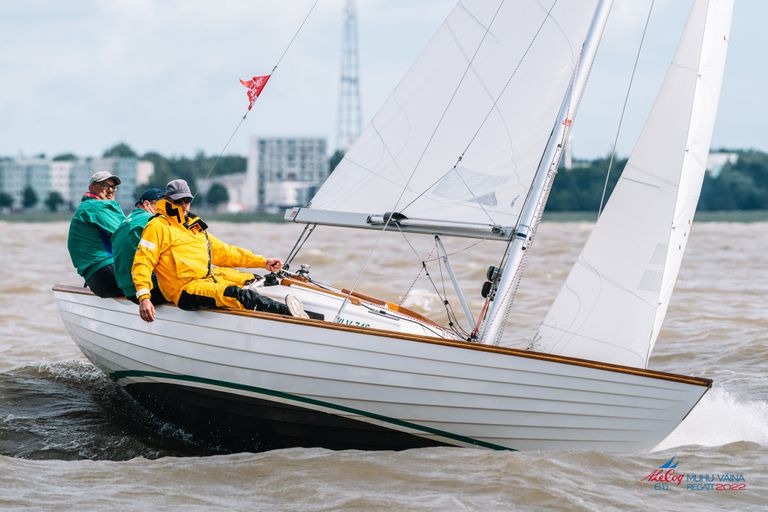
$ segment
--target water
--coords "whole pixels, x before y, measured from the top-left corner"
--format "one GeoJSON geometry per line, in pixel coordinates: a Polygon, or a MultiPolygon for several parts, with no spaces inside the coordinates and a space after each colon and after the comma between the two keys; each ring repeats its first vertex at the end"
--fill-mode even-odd
{"type": "MultiPolygon", "coordinates": [[[[764,510],[768,501],[768,351],[768,278],[766,224],[699,224],[695,228],[668,316],[650,366],[655,369],[713,378],[716,385],[678,428],[651,453],[549,452],[521,453],[449,448],[420,449],[401,452],[372,452],[293,449],[254,454],[222,454],[179,429],[147,414],[83,358],[62,327],[50,289],[53,283],[80,284],[66,254],[66,224],[0,224],[5,254],[0,283],[0,510],[275,510],[300,511],[589,510],[764,510]],[[676,486],[642,480],[674,455],[678,464],[676,471],[696,478],[676,486]]],[[[397,234],[380,240],[373,234],[327,228],[313,236],[298,262],[311,263],[314,278],[397,300],[410,288],[404,304],[444,322],[440,299],[422,273],[417,279],[418,259],[397,234]]],[[[586,224],[549,224],[541,227],[517,304],[503,344],[522,347],[531,336],[592,226],[586,224]]],[[[285,256],[298,233],[299,226],[212,224],[214,235],[270,256],[285,256]]],[[[467,248],[475,242],[458,240],[447,244],[456,270],[475,308],[479,305],[478,290],[496,243],[467,248]]],[[[416,250],[429,251],[430,237],[412,238],[416,250]]],[[[433,270],[431,277],[442,291],[442,276],[433,270]]]]}

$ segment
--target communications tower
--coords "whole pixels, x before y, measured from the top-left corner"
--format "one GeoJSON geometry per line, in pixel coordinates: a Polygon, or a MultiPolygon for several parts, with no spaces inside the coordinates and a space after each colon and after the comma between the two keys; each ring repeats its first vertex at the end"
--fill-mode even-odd
{"type": "Polygon", "coordinates": [[[358,137],[362,129],[362,119],[359,85],[358,46],[356,8],[354,0],[347,0],[345,5],[342,50],[340,86],[337,121],[337,137],[336,144],[338,150],[346,151],[358,137]]]}

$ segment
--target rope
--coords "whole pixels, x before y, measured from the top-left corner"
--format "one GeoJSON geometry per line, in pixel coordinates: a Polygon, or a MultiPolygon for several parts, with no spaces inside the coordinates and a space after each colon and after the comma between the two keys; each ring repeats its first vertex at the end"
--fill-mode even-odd
{"type": "Polygon", "coordinates": [[[615,156],[617,144],[625,113],[633,83],[640,55],[643,45],[649,23],[655,0],[651,0],[650,5],[635,60],[620,116],[612,149],[601,198],[597,216],[598,220],[601,215],[604,207],[605,198],[615,156]]]}
{"type": "MultiPolygon", "coordinates": [[[[284,50],[273,67],[269,75],[272,76],[286,54],[293,44],[296,38],[306,23],[310,15],[313,11],[319,0],[315,0],[298,28],[295,32],[284,50]]],[[[245,120],[250,110],[246,110],[227,141],[204,178],[204,179],[208,179],[231,142],[245,120]]]]}

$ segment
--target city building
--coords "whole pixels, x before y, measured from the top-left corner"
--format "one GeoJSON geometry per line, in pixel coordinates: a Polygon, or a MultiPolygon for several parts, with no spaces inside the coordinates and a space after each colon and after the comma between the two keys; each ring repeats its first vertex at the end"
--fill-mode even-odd
{"type": "Polygon", "coordinates": [[[122,182],[115,197],[125,211],[129,211],[133,206],[140,191],[137,182],[137,170],[143,165],[145,169],[143,172],[151,174],[151,169],[146,169],[146,164],[152,166],[151,162],[139,162],[137,158],[114,157],[108,158],[67,161],[54,161],[42,158],[21,158],[0,160],[0,191],[9,194],[13,199],[12,209],[21,209],[24,205],[24,190],[29,186],[33,191],[38,201],[30,208],[40,210],[47,208],[46,201],[51,192],[58,192],[63,200],[63,206],[73,210],[79,205],[81,196],[88,190],[90,178],[97,171],[105,170],[120,177],[122,182]]]}
{"type": "Polygon", "coordinates": [[[227,188],[229,202],[219,209],[230,212],[253,211],[281,212],[287,208],[306,205],[329,174],[326,138],[271,138],[251,137],[249,141],[247,168],[245,173],[222,175],[197,180],[198,194],[204,197],[215,182],[227,188]]]}
{"type": "Polygon", "coordinates": [[[81,197],[88,189],[90,178],[95,172],[104,170],[120,177],[121,182],[115,198],[124,210],[131,211],[141,191],[137,191],[137,168],[140,161],[134,157],[109,157],[107,158],[95,158],[76,162],[71,169],[70,186],[70,195],[76,209],[81,197]]]}
{"type": "Polygon", "coordinates": [[[250,191],[255,191],[255,195],[246,199],[248,208],[266,211],[280,211],[286,208],[306,205],[328,175],[327,145],[325,138],[266,138],[250,137],[246,184],[250,191]]]}
{"type": "Polygon", "coordinates": [[[51,181],[50,162],[40,158],[22,158],[14,160],[5,160],[0,163],[0,191],[9,194],[13,199],[12,209],[18,209],[24,207],[24,190],[30,186],[37,200],[31,208],[36,209],[45,209],[45,201],[52,190],[51,181]]]}
{"type": "Polygon", "coordinates": [[[71,204],[72,200],[71,191],[69,185],[71,177],[71,171],[76,162],[71,161],[50,161],[50,175],[51,189],[59,192],[64,202],[64,206],[67,207],[71,204]]]}

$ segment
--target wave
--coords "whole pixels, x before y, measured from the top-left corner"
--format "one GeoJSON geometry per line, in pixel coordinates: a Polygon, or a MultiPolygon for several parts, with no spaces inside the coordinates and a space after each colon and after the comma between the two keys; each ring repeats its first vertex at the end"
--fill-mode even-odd
{"type": "Polygon", "coordinates": [[[760,400],[740,400],[723,388],[715,388],[705,395],[700,402],[674,431],[652,451],[659,451],[686,445],[698,445],[710,447],[719,446],[742,441],[754,442],[768,447],[768,402],[760,400]]]}
{"type": "Polygon", "coordinates": [[[138,457],[154,459],[166,456],[201,456],[219,452],[218,448],[198,443],[192,435],[144,410],[104,374],[91,364],[78,361],[47,363],[22,367],[0,374],[0,394],[5,398],[0,403],[0,455],[19,458],[73,460],[82,459],[105,460],[126,460],[138,457]]]}

